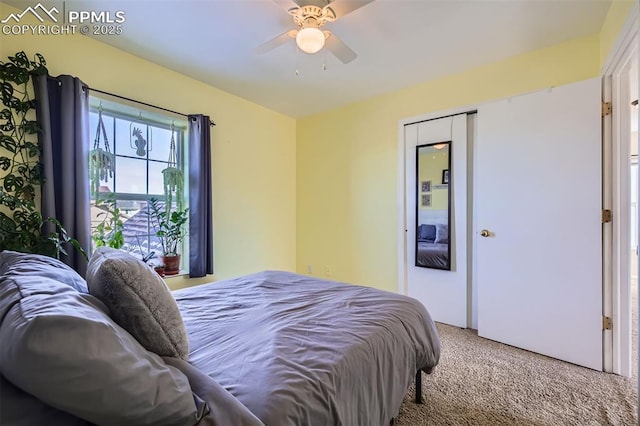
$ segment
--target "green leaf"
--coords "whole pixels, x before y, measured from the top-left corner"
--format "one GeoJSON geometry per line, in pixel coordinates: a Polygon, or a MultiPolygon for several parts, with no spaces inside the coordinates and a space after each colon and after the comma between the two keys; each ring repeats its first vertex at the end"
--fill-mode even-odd
{"type": "Polygon", "coordinates": [[[12,153],[16,153],[18,149],[18,142],[8,135],[0,134],[0,148],[2,148],[12,153]]]}
{"type": "Polygon", "coordinates": [[[11,160],[7,157],[2,156],[1,158],[0,156],[0,169],[4,170],[5,171],[9,169],[11,165],[11,160]]]}
{"type": "Polygon", "coordinates": [[[14,63],[22,68],[29,68],[30,62],[25,52],[21,51],[17,53],[12,58],[10,55],[9,59],[14,63]]]}
{"type": "MultiPolygon", "coordinates": [[[[6,97],[6,99],[10,99],[13,97],[14,89],[12,84],[6,81],[3,81],[0,87],[0,91],[3,101],[6,97]]],[[[2,110],[4,111],[8,111],[10,110],[4,109],[2,110]]]]}
{"type": "Polygon", "coordinates": [[[5,100],[4,98],[3,101],[4,105],[10,107],[10,108],[18,111],[19,112],[24,112],[22,111],[21,110],[21,103],[22,103],[19,99],[15,97],[12,97],[5,100]]]}
{"type": "Polygon", "coordinates": [[[0,110],[0,119],[9,120],[11,120],[13,116],[11,110],[6,108],[0,110]]]}
{"type": "Polygon", "coordinates": [[[17,177],[11,173],[4,178],[4,188],[9,192],[13,192],[19,187],[17,186],[16,182],[17,177]]]}
{"type": "Polygon", "coordinates": [[[25,185],[19,193],[23,198],[30,201],[35,199],[36,196],[35,189],[32,185],[25,185]]]}
{"type": "Polygon", "coordinates": [[[19,127],[25,134],[36,134],[39,132],[40,128],[37,122],[35,121],[31,121],[23,120],[19,127]]]}
{"type": "Polygon", "coordinates": [[[24,101],[18,100],[14,108],[15,109],[21,113],[27,113],[29,110],[33,108],[33,103],[30,101],[24,101]]]}
{"type": "Polygon", "coordinates": [[[48,74],[48,71],[46,67],[46,63],[45,59],[41,54],[37,53],[36,52],[35,57],[36,61],[31,62],[31,64],[33,68],[33,74],[37,75],[41,75],[48,74]]]}
{"type": "Polygon", "coordinates": [[[0,212],[0,229],[4,232],[14,232],[16,229],[16,225],[12,219],[3,212],[0,212]]]}
{"type": "Polygon", "coordinates": [[[26,150],[29,157],[34,157],[39,156],[41,152],[40,147],[38,144],[32,142],[26,141],[25,141],[22,148],[26,150]]]}
{"type": "Polygon", "coordinates": [[[30,183],[36,185],[40,185],[44,183],[43,170],[43,166],[39,161],[37,164],[33,165],[30,171],[30,183]]]}
{"type": "Polygon", "coordinates": [[[46,61],[44,57],[40,53],[36,53],[35,56],[35,57],[37,60],[39,65],[43,66],[46,65],[46,61]]]}

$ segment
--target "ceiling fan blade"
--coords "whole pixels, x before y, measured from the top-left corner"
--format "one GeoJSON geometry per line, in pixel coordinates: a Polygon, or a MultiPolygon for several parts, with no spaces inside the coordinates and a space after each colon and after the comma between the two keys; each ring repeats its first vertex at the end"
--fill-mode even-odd
{"type": "Polygon", "coordinates": [[[297,30],[292,30],[281,34],[266,42],[254,48],[255,53],[262,54],[274,49],[292,40],[296,36],[297,30]]]}
{"type": "Polygon", "coordinates": [[[358,55],[334,34],[330,32],[326,32],[328,36],[325,43],[325,47],[332,53],[342,62],[346,64],[354,60],[358,55]]]}
{"type": "Polygon", "coordinates": [[[374,1],[375,0],[336,0],[329,3],[327,7],[330,7],[336,13],[336,17],[340,18],[374,1]]]}
{"type": "Polygon", "coordinates": [[[286,11],[290,10],[290,9],[299,7],[298,3],[296,1],[292,0],[272,0],[273,2],[277,4],[283,9],[286,11]]]}

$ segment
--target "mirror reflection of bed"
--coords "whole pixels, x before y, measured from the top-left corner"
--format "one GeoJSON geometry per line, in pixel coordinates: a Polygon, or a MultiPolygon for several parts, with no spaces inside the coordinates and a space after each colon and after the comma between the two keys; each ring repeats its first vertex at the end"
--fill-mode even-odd
{"type": "Polygon", "coordinates": [[[439,143],[419,146],[417,150],[417,176],[416,255],[416,266],[438,269],[451,270],[451,252],[449,243],[450,237],[450,198],[449,187],[450,153],[450,142],[441,142],[439,143]]]}
{"type": "Polygon", "coordinates": [[[435,224],[426,222],[418,226],[418,238],[417,245],[416,266],[420,266],[441,269],[450,269],[449,264],[449,260],[448,225],[444,224],[435,224]]]}

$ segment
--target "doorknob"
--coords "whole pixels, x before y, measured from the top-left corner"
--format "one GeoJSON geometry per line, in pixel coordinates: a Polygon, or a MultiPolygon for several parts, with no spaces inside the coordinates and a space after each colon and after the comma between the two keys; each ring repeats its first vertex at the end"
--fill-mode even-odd
{"type": "Polygon", "coordinates": [[[483,229],[482,231],[481,229],[480,235],[483,237],[489,237],[491,234],[489,230],[485,229],[483,229]]]}

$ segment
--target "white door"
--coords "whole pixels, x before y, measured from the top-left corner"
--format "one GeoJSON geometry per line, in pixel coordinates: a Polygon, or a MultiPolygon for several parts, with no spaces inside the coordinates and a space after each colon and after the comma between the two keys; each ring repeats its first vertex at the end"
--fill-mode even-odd
{"type": "Polygon", "coordinates": [[[602,299],[601,144],[600,79],[593,79],[502,101],[482,105],[478,110],[474,204],[476,215],[476,267],[478,291],[478,332],[480,336],[598,370],[602,370],[602,299]],[[480,236],[482,229],[490,232],[488,237],[480,236]]]}
{"type": "MultiPolygon", "coordinates": [[[[434,320],[440,322],[461,327],[467,326],[467,168],[467,144],[468,139],[467,114],[459,114],[453,116],[406,125],[404,139],[405,180],[404,185],[405,195],[406,233],[404,241],[405,246],[407,283],[406,294],[419,300],[426,306],[434,320]],[[451,270],[434,269],[416,266],[416,240],[417,184],[417,145],[451,141],[450,150],[451,167],[448,188],[450,195],[450,253],[451,270]]],[[[434,180],[433,184],[440,184],[434,180]]]]}

